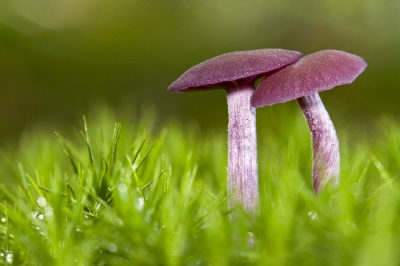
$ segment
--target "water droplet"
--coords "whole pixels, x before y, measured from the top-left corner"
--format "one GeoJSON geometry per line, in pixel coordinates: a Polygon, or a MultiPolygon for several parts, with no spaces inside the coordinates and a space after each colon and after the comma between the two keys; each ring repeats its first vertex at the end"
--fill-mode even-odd
{"type": "Polygon", "coordinates": [[[1,217],[1,222],[5,223],[7,220],[7,219],[3,217],[2,219],[1,217]]]}
{"type": "Polygon", "coordinates": [[[38,205],[42,207],[46,206],[47,202],[45,198],[43,197],[39,197],[36,202],[37,202],[38,205]]]}
{"type": "Polygon", "coordinates": [[[110,243],[107,248],[110,252],[114,253],[117,252],[118,248],[116,244],[112,243],[110,243]]]}
{"type": "Polygon", "coordinates": [[[36,218],[36,217],[38,214],[38,212],[31,212],[31,214],[32,218],[36,218]]]}
{"type": "Polygon", "coordinates": [[[136,202],[135,205],[138,210],[142,210],[144,206],[144,199],[141,197],[139,197],[136,202]]]}
{"type": "Polygon", "coordinates": [[[317,213],[314,211],[310,211],[308,214],[309,217],[313,220],[317,220],[319,218],[317,213]]]}
{"type": "Polygon", "coordinates": [[[5,259],[7,264],[12,264],[13,262],[13,253],[9,253],[7,254],[5,259]]]}
{"type": "Polygon", "coordinates": [[[120,183],[118,186],[118,191],[121,193],[126,193],[127,191],[127,187],[124,183],[120,183]]]}
{"type": "Polygon", "coordinates": [[[208,226],[206,222],[205,225],[204,223],[201,227],[201,229],[205,229],[209,227],[208,226]]]}
{"type": "Polygon", "coordinates": [[[42,214],[38,215],[38,219],[41,220],[45,219],[44,218],[44,216],[45,215],[42,214]]]}
{"type": "Polygon", "coordinates": [[[115,221],[118,226],[123,226],[124,224],[122,220],[118,218],[117,217],[115,221]]]}
{"type": "Polygon", "coordinates": [[[157,237],[153,234],[151,234],[147,236],[146,239],[146,243],[150,246],[154,246],[156,245],[158,241],[157,237]]]}
{"type": "Polygon", "coordinates": [[[50,217],[53,216],[53,208],[49,206],[46,206],[44,209],[44,213],[46,217],[50,217]]]}

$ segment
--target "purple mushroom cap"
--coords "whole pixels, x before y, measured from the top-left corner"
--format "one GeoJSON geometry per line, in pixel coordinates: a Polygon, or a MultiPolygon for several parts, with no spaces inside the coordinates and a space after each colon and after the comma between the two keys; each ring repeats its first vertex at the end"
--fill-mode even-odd
{"type": "Polygon", "coordinates": [[[301,52],[279,49],[257,49],[259,50],[241,51],[227,53],[220,55],[205,61],[189,69],[179,78],[169,86],[168,91],[173,92],[188,90],[196,90],[229,87],[231,83],[237,80],[249,78],[249,82],[258,77],[263,75],[268,72],[298,61],[302,56],[301,52]]]}
{"type": "Polygon", "coordinates": [[[357,76],[366,68],[367,64],[361,57],[341,51],[333,50],[324,50],[306,56],[294,63],[277,71],[272,72],[266,76],[252,96],[251,101],[252,106],[256,107],[260,107],[273,104],[286,102],[292,100],[318,92],[331,89],[335,86],[352,83],[357,76]]]}

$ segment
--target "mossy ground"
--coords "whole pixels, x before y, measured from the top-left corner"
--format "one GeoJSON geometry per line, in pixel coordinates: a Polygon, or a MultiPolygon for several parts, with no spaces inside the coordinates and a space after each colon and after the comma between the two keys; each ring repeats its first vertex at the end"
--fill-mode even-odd
{"type": "Polygon", "coordinates": [[[10,146],[1,150],[0,172],[1,176],[0,261],[4,264],[27,265],[361,265],[398,265],[400,257],[399,245],[400,241],[400,125],[386,121],[379,124],[379,134],[371,140],[348,141],[345,128],[337,128],[341,145],[341,183],[336,189],[327,189],[318,197],[313,192],[311,182],[311,144],[307,126],[299,111],[297,115],[275,114],[265,118],[269,125],[259,119],[259,161],[261,202],[259,215],[251,217],[239,209],[229,210],[227,206],[226,181],[226,132],[205,133],[194,124],[184,125],[174,122],[159,122],[154,112],[141,113],[127,112],[123,115],[117,115],[105,107],[91,113],[80,127],[56,134],[43,128],[26,132],[17,146],[10,146]],[[230,214],[233,210],[236,214],[236,222],[231,221],[230,214]],[[253,239],[255,244],[249,245],[249,238],[253,239]]]}

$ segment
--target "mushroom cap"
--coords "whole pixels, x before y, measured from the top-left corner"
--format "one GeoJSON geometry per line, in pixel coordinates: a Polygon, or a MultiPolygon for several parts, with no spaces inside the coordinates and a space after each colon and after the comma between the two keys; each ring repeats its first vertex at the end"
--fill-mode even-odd
{"type": "Polygon", "coordinates": [[[352,83],[357,76],[363,72],[367,65],[365,61],[360,57],[346,52],[334,50],[324,50],[306,56],[294,63],[277,71],[274,71],[267,75],[253,94],[251,98],[251,103],[253,107],[259,107],[281,103],[295,99],[318,92],[331,89],[335,86],[352,83]]]}
{"type": "Polygon", "coordinates": [[[194,66],[188,70],[167,88],[169,92],[175,92],[189,90],[196,90],[229,87],[231,83],[241,79],[249,78],[248,82],[252,81],[256,78],[268,72],[282,67],[295,62],[303,56],[300,52],[280,49],[257,49],[259,50],[240,51],[227,53],[214,57],[194,66]]]}

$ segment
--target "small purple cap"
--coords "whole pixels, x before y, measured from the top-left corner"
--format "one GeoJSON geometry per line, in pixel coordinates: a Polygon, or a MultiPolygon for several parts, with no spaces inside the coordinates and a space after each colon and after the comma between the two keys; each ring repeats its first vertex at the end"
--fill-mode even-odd
{"type": "Polygon", "coordinates": [[[306,56],[302,58],[295,63],[279,70],[272,72],[266,76],[252,96],[251,101],[252,106],[257,108],[262,106],[285,102],[318,92],[331,89],[335,86],[352,83],[357,76],[363,72],[367,65],[365,61],[360,57],[349,53],[335,50],[324,50],[306,56]]]}
{"type": "Polygon", "coordinates": [[[189,69],[185,73],[169,86],[168,91],[175,92],[189,90],[196,90],[229,87],[231,82],[241,79],[249,78],[248,83],[256,78],[268,72],[282,67],[295,62],[303,56],[300,52],[278,49],[257,49],[259,50],[241,51],[227,53],[220,55],[205,61],[189,69]]]}

